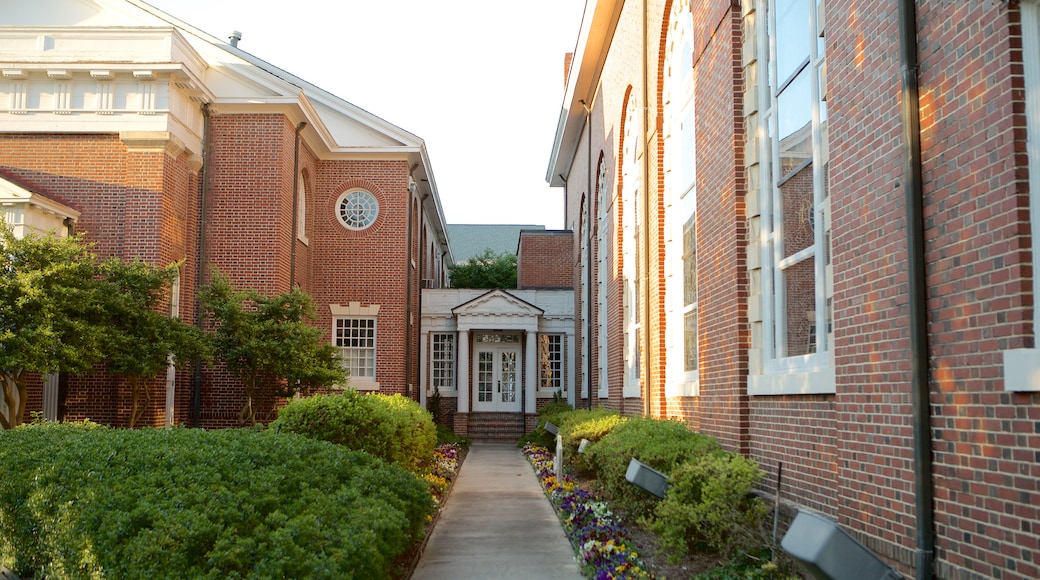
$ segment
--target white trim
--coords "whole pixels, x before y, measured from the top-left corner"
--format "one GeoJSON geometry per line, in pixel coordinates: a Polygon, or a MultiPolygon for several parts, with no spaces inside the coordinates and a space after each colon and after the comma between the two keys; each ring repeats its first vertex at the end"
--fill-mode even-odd
{"type": "MultiPolygon", "coordinates": [[[[1021,15],[1023,64],[1026,123],[1027,157],[1029,178],[1031,227],[1035,265],[1040,236],[1040,97],[1040,58],[1036,58],[1040,51],[1040,3],[1036,0],[1023,0],[1020,4],[1021,15]]],[[[1040,306],[1034,304],[1033,314],[1034,336],[1040,325],[1040,306]]],[[[1040,295],[1040,280],[1034,275],[1032,288],[1034,297],[1040,295]]]]}
{"type": "Polygon", "coordinates": [[[836,393],[835,382],[835,373],[833,367],[828,367],[811,371],[803,372],[777,373],[762,375],[750,375],[748,381],[748,394],[753,396],[760,395],[785,395],[832,394],[836,393]]]}
{"type": "Polygon", "coordinates": [[[1014,349],[1003,352],[1004,390],[1010,392],[1040,392],[1040,349],[1014,349]]]}

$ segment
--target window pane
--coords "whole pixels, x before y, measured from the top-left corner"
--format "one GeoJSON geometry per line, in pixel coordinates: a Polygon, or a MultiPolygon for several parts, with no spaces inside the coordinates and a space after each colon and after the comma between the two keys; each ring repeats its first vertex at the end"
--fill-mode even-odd
{"type": "Polygon", "coordinates": [[[685,313],[684,320],[684,371],[689,372],[696,371],[698,367],[697,321],[697,310],[685,313]]]}
{"type": "Polygon", "coordinates": [[[683,235],[683,294],[684,298],[683,302],[684,306],[689,306],[697,303],[696,239],[695,220],[695,215],[690,217],[684,226],[683,235]]]}
{"type": "Polygon", "coordinates": [[[813,183],[812,166],[810,163],[787,179],[780,188],[783,205],[782,211],[783,229],[783,257],[789,257],[807,248],[812,247],[815,241],[815,208],[813,192],[813,183]]]}
{"type": "Polygon", "coordinates": [[[786,356],[798,356],[816,352],[815,343],[815,309],[816,289],[814,260],[810,259],[800,262],[782,271],[786,300],[786,356]]]}
{"type": "Polygon", "coordinates": [[[805,63],[809,57],[812,38],[810,31],[809,8],[809,0],[776,0],[776,42],[777,80],[779,87],[805,63]]]}

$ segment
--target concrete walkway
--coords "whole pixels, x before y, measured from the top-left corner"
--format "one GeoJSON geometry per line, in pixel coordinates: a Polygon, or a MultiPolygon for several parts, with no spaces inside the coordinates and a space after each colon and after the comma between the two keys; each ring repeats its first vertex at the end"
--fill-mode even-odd
{"type": "Polygon", "coordinates": [[[412,576],[412,580],[519,579],[557,579],[576,580],[582,578],[576,559],[559,521],[543,491],[530,464],[514,444],[478,444],[471,447],[437,523],[412,576]]]}

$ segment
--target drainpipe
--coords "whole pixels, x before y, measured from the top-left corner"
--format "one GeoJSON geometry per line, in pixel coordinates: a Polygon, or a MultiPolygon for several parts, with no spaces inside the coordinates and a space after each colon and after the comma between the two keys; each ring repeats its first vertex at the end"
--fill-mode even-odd
{"type": "MultiPolygon", "coordinates": [[[[594,225],[592,181],[592,174],[591,167],[592,159],[591,110],[584,100],[579,100],[586,113],[585,127],[587,134],[587,202],[586,206],[587,220],[586,234],[587,242],[586,250],[588,266],[586,273],[586,299],[588,316],[586,321],[588,341],[586,363],[588,378],[587,409],[592,410],[593,390],[593,351],[592,347],[594,330],[592,309],[593,283],[593,242],[592,229],[594,225]]],[[[600,361],[600,364],[605,364],[605,361],[600,361]]]]}
{"type": "MultiPolygon", "coordinates": [[[[201,302],[199,289],[202,284],[207,261],[206,246],[206,220],[207,212],[209,144],[210,114],[209,103],[203,103],[201,109],[203,117],[203,133],[201,143],[202,167],[199,206],[198,261],[195,292],[196,296],[196,326],[203,331],[203,310],[201,302]]],[[[200,356],[196,356],[194,362],[192,405],[192,427],[200,428],[202,371],[202,361],[200,356]]]]}
{"type": "Polygon", "coordinates": [[[306,127],[306,122],[301,122],[295,127],[294,156],[293,179],[292,204],[292,230],[290,244],[291,249],[290,260],[290,291],[295,287],[296,255],[296,250],[298,234],[298,225],[299,199],[298,195],[299,179],[299,155],[301,131],[306,127]]]}
{"type": "Polygon", "coordinates": [[[923,215],[923,197],[918,74],[916,15],[914,0],[901,0],[899,6],[899,26],[902,81],[901,115],[902,119],[903,187],[905,193],[910,325],[910,338],[916,538],[915,565],[915,578],[919,580],[933,579],[934,547],[934,516],[931,423],[927,321],[927,296],[923,215]]]}
{"type": "Polygon", "coordinates": [[[414,277],[413,272],[413,230],[416,218],[414,214],[415,196],[411,191],[407,190],[408,219],[406,231],[406,276],[405,281],[406,285],[405,292],[405,354],[404,377],[403,385],[406,397],[412,398],[411,386],[412,358],[414,354],[412,350],[412,317],[413,313],[412,306],[414,277]]]}
{"type": "Polygon", "coordinates": [[[641,268],[643,311],[641,328],[644,355],[641,360],[646,367],[645,379],[641,381],[643,388],[643,414],[647,417],[651,416],[652,408],[650,392],[651,386],[650,312],[650,299],[649,276],[650,226],[649,163],[649,137],[652,133],[649,123],[649,72],[647,0],[642,0],[642,82],[643,106],[643,162],[641,166],[641,173],[643,208],[643,226],[642,237],[643,251],[640,256],[641,268]]]}

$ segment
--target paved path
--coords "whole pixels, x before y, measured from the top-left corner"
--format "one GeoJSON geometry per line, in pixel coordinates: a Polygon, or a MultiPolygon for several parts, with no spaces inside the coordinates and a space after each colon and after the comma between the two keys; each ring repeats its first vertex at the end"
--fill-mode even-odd
{"type": "Polygon", "coordinates": [[[463,580],[472,579],[577,580],[582,578],[574,553],[548,500],[545,496],[529,463],[515,445],[478,443],[471,447],[424,551],[412,576],[412,580],[463,580]]]}

